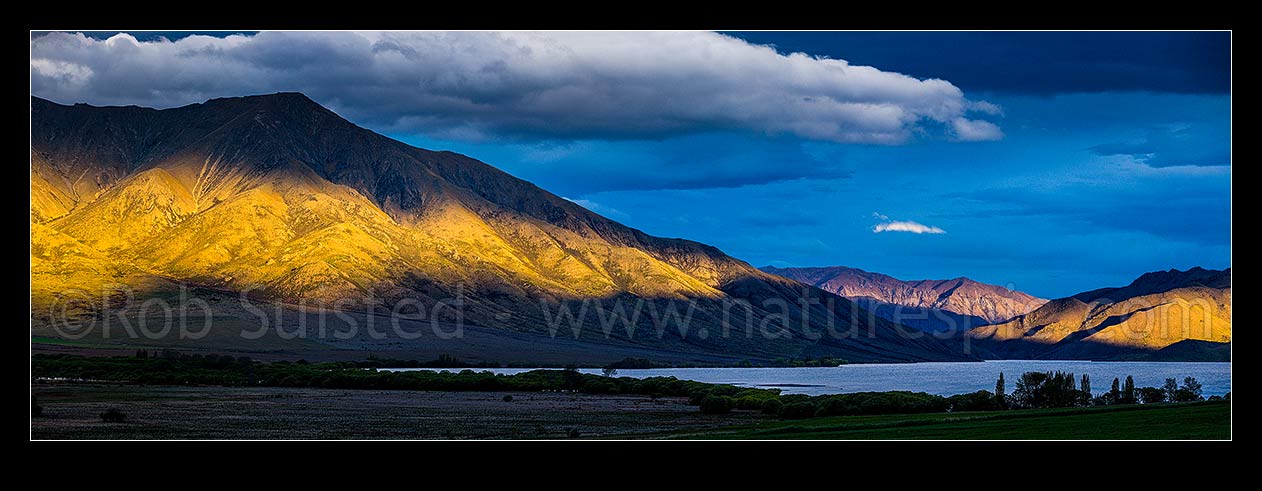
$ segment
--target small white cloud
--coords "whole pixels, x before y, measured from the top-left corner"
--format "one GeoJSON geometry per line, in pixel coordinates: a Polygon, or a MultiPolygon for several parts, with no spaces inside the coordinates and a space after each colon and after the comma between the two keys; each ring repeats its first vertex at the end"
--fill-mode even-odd
{"type": "Polygon", "coordinates": [[[877,224],[873,229],[873,233],[892,232],[906,232],[918,234],[945,234],[946,231],[938,227],[925,225],[914,221],[893,221],[877,224]]]}
{"type": "Polygon", "coordinates": [[[996,104],[985,101],[968,101],[966,106],[969,111],[973,111],[995,116],[1000,116],[1004,115],[1004,111],[1002,107],[996,104]]]}
{"type": "Polygon", "coordinates": [[[994,124],[987,121],[962,118],[956,118],[952,120],[951,125],[957,139],[961,141],[993,141],[1002,139],[1004,135],[1001,129],[994,124]]]}
{"type": "Polygon", "coordinates": [[[873,212],[873,218],[875,218],[879,220],[886,221],[890,220],[891,219],[887,216],[878,212],[873,212]]]}

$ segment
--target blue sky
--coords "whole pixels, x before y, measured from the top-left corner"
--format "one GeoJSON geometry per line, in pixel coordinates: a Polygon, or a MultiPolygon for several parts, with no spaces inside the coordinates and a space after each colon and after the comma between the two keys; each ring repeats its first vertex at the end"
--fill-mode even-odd
{"type": "Polygon", "coordinates": [[[1226,33],[760,32],[756,33],[637,33],[570,35],[481,34],[425,35],[261,33],[230,36],[60,34],[32,37],[32,92],[56,101],[167,107],[223,96],[297,89],[362,125],[420,147],[464,152],[647,233],[707,242],[757,266],[849,265],[906,279],[969,277],[1050,298],[1128,282],[1145,271],[1230,266],[1230,36],[1226,33]]]}

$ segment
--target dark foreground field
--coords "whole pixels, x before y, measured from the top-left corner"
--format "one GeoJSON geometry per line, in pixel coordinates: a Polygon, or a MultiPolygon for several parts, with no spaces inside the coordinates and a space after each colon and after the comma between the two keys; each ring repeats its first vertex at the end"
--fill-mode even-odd
{"type": "Polygon", "coordinates": [[[785,422],[749,411],[722,415],[702,415],[683,398],[661,398],[656,402],[645,396],[536,392],[461,392],[295,388],[182,387],[91,384],[37,384],[32,387],[44,410],[44,416],[32,419],[33,439],[479,439],[638,438],[742,439],[1231,439],[1231,406],[1228,401],[1166,405],[960,413],[830,417],[785,422]],[[102,423],[100,413],[115,407],[127,415],[125,423],[102,423]]]}
{"type": "Polygon", "coordinates": [[[929,440],[1040,439],[1124,440],[1147,439],[1165,440],[1196,439],[1231,439],[1231,403],[1216,402],[1192,403],[986,412],[832,417],[705,429],[666,435],[671,438],[708,439],[915,439],[929,440]]]}
{"type": "Polygon", "coordinates": [[[755,422],[768,417],[752,412],[715,416],[702,415],[683,398],[662,397],[656,402],[646,396],[600,395],[546,392],[453,392],[393,390],[350,390],[307,388],[186,387],[89,384],[37,384],[32,387],[45,415],[31,420],[33,439],[348,439],[549,439],[578,437],[583,438],[619,435],[658,434],[755,422]],[[127,416],[123,423],[102,423],[100,413],[116,407],[127,416]],[[511,403],[502,399],[511,394],[511,403]]]}

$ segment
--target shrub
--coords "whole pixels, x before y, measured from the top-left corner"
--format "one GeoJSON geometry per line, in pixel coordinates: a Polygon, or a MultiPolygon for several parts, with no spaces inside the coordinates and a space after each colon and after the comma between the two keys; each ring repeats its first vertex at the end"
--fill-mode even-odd
{"type": "MultiPolygon", "coordinates": [[[[888,392],[868,392],[814,396],[784,396],[779,399],[782,404],[780,413],[783,418],[790,419],[819,416],[894,414],[907,414],[937,412],[945,412],[952,404],[944,397],[922,392],[890,391],[888,392]]],[[[987,398],[977,404],[992,408],[997,407],[994,398],[987,390],[965,395],[971,400],[975,398],[987,398]]]]}
{"type": "Polygon", "coordinates": [[[802,394],[791,394],[787,395],[780,396],[781,402],[786,406],[791,404],[811,401],[811,396],[806,395],[802,394]]]}
{"type": "Polygon", "coordinates": [[[797,403],[785,404],[779,412],[779,416],[784,419],[802,419],[814,417],[816,410],[815,405],[808,402],[795,402],[797,403]]]}
{"type": "Polygon", "coordinates": [[[779,389],[745,389],[730,395],[735,398],[739,399],[744,397],[751,396],[760,400],[764,400],[768,398],[778,397],[779,389]]]}
{"type": "Polygon", "coordinates": [[[114,423],[120,423],[126,421],[126,414],[115,408],[110,408],[99,415],[103,422],[114,423]]]}
{"type": "Polygon", "coordinates": [[[780,413],[784,405],[779,399],[768,399],[763,401],[761,409],[763,413],[771,415],[776,415],[780,413]]]}
{"type": "Polygon", "coordinates": [[[505,402],[512,402],[513,400],[513,396],[511,395],[504,395],[502,399],[504,403],[505,402]]]}
{"type": "Polygon", "coordinates": [[[750,389],[743,389],[739,387],[731,385],[713,385],[708,387],[708,389],[711,394],[720,395],[731,397],[735,397],[739,394],[750,389]]]}
{"type": "Polygon", "coordinates": [[[700,390],[702,391],[696,391],[689,393],[688,398],[689,396],[688,405],[700,405],[701,401],[705,398],[710,395],[708,391],[700,390]]]}
{"type": "Polygon", "coordinates": [[[981,390],[973,393],[953,395],[946,399],[952,412],[968,411],[985,411],[1002,409],[995,395],[985,390],[981,390]]]}
{"type": "Polygon", "coordinates": [[[703,398],[700,403],[700,409],[703,414],[721,414],[730,412],[734,404],[733,399],[727,396],[717,395],[710,394],[703,398]]]}
{"type": "Polygon", "coordinates": [[[618,387],[616,384],[606,379],[598,379],[586,382],[583,386],[582,391],[586,393],[599,394],[613,394],[619,392],[618,387]]]}
{"type": "Polygon", "coordinates": [[[945,412],[949,406],[945,398],[940,396],[919,392],[915,393],[909,392],[896,391],[883,393],[881,397],[870,398],[859,405],[861,414],[885,414],[939,412],[945,412]]]}
{"type": "Polygon", "coordinates": [[[759,410],[763,407],[763,403],[769,399],[760,398],[750,395],[746,395],[735,400],[735,406],[737,409],[748,410],[759,410]]]}
{"type": "Polygon", "coordinates": [[[814,416],[831,416],[855,414],[859,411],[854,404],[852,398],[840,397],[829,397],[817,404],[814,416]]]}

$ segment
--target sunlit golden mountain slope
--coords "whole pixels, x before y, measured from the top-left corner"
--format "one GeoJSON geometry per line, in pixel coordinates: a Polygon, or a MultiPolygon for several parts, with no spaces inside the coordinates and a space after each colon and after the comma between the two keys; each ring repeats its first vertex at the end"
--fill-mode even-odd
{"type": "Polygon", "coordinates": [[[73,311],[81,310],[83,302],[123,294],[132,289],[150,291],[176,288],[175,284],[134,267],[126,261],[113,258],[84,244],[76,239],[43,224],[31,223],[31,287],[33,313],[37,311],[43,316],[47,315],[46,309],[58,309],[62,315],[66,309],[73,311]]]}
{"type": "Polygon", "coordinates": [[[1231,300],[1230,269],[1219,271],[1194,268],[1187,271],[1172,270],[1145,274],[1126,287],[1097,290],[1051,301],[1030,313],[1008,322],[980,327],[969,332],[969,336],[981,342],[997,356],[1008,358],[1098,358],[1133,352],[1159,351],[1188,340],[1210,343],[1231,343],[1231,300]]]}
{"type": "Polygon", "coordinates": [[[763,303],[773,298],[796,308],[800,297],[830,298],[832,304],[782,316],[782,324],[859,329],[872,335],[818,340],[786,332],[779,339],[675,339],[671,349],[726,351],[762,356],[839,356],[862,360],[965,359],[932,339],[904,339],[888,321],[872,319],[848,301],[760,271],[709,246],[686,240],[657,238],[614,222],[470,157],[415,148],[353,125],[299,93],[214,100],[169,110],[122,107],[63,106],[33,97],[31,212],[33,249],[74,249],[58,263],[42,262],[33,278],[33,296],[49,295],[76,276],[91,275],[135,281],[158,278],[228,291],[243,291],[285,302],[374,297],[392,303],[408,297],[430,303],[459,293],[467,298],[467,321],[484,326],[524,330],[541,330],[548,306],[589,299],[697,300],[697,325],[717,328],[723,300],[751,301],[753,310],[737,312],[736,321],[756,324],[773,314],[763,303]]]}

